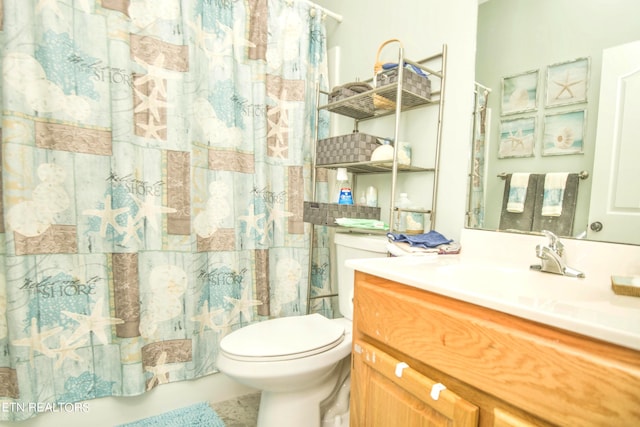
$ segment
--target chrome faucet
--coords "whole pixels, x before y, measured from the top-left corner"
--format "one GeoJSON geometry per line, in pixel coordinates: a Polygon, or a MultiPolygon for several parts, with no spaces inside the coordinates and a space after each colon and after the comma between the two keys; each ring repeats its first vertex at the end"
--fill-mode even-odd
{"type": "Polygon", "coordinates": [[[531,265],[530,269],[573,277],[584,278],[585,274],[566,265],[564,254],[564,245],[555,234],[547,230],[543,230],[549,241],[547,246],[539,244],[536,247],[536,256],[541,259],[541,265],[531,265]]]}

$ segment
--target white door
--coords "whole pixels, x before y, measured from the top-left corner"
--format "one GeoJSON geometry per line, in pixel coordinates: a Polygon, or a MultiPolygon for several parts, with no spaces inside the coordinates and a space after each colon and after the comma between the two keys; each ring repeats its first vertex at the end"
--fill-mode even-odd
{"type": "Polygon", "coordinates": [[[591,200],[589,219],[588,238],[596,240],[640,244],[640,41],[637,41],[603,50],[602,71],[596,143],[591,200]]]}

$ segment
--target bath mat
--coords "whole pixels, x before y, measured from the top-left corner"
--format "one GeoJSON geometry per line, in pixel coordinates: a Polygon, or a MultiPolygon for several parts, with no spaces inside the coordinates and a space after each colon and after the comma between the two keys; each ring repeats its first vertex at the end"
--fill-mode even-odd
{"type": "Polygon", "coordinates": [[[224,423],[218,416],[214,410],[206,402],[202,402],[182,408],[176,409],[165,413],[118,426],[116,427],[183,427],[187,426],[192,427],[225,427],[224,423]]]}

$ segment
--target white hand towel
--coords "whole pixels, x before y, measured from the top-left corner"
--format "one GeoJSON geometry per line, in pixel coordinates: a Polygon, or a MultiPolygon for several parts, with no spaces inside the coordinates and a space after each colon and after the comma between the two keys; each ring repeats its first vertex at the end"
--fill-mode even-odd
{"type": "Polygon", "coordinates": [[[530,173],[515,173],[511,176],[507,207],[507,211],[514,213],[522,213],[524,209],[530,173]]]}
{"type": "Polygon", "coordinates": [[[542,216],[560,216],[562,213],[562,207],[564,194],[568,173],[546,173],[545,179],[542,212],[541,211],[542,216]]]}

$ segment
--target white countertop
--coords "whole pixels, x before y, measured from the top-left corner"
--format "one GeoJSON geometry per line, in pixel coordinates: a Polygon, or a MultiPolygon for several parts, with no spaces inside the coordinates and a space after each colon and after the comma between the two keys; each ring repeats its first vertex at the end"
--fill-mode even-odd
{"type": "Polygon", "coordinates": [[[601,275],[590,275],[598,280],[590,280],[589,272],[584,280],[530,270],[527,262],[511,263],[460,255],[436,255],[432,256],[413,256],[347,260],[345,265],[360,271],[425,290],[513,315],[637,350],[640,350],[640,297],[621,296],[614,293],[601,275]]]}

